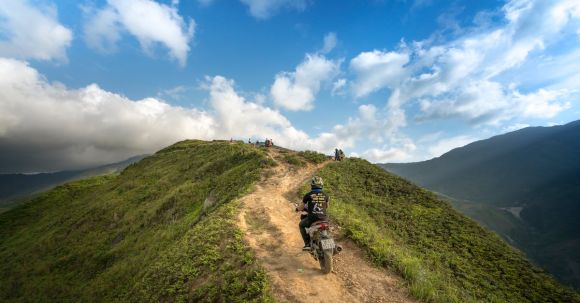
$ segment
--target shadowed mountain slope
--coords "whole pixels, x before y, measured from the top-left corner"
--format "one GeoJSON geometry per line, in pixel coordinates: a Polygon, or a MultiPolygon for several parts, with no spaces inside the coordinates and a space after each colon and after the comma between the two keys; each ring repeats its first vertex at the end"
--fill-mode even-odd
{"type": "Polygon", "coordinates": [[[145,155],[136,156],[120,162],[104,165],[98,167],[81,170],[71,171],[65,171],[50,173],[28,174],[0,174],[0,207],[4,208],[7,210],[13,205],[18,203],[18,198],[27,198],[31,194],[42,192],[61,184],[75,180],[96,176],[119,172],[131,164],[137,162],[145,157],[145,155]]]}
{"type": "MultiPolygon", "coordinates": [[[[565,125],[550,127],[531,127],[473,143],[453,150],[437,158],[427,161],[404,164],[383,164],[382,167],[433,191],[444,194],[459,202],[478,203],[485,207],[491,207],[490,213],[500,208],[510,210],[515,216],[514,218],[526,225],[526,231],[511,232],[502,228],[492,217],[485,218],[477,217],[487,226],[512,239],[514,243],[540,264],[556,275],[563,281],[580,288],[580,223],[580,124],[580,120],[565,125]]],[[[500,219],[498,214],[495,218],[500,219]]]]}

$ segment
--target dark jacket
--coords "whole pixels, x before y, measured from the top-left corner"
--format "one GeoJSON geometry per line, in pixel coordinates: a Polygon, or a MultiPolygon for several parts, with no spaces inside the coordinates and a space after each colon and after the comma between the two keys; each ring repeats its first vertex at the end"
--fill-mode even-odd
{"type": "Polygon", "coordinates": [[[307,211],[309,216],[315,216],[319,218],[326,218],[326,212],[328,207],[329,199],[328,195],[320,189],[313,189],[303,197],[303,201],[305,210],[307,211]]]}

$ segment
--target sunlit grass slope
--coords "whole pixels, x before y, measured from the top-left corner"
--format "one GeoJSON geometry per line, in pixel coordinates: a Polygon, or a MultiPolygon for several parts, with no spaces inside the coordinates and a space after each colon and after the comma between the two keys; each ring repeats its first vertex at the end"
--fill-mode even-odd
{"type": "Polygon", "coordinates": [[[320,172],[325,181],[325,189],[331,198],[330,215],[341,227],[345,234],[367,249],[376,263],[397,270],[408,283],[412,295],[426,302],[580,302],[578,295],[559,285],[556,281],[530,262],[519,252],[510,247],[497,236],[481,227],[432,194],[363,160],[350,159],[325,166],[320,172]]]}
{"type": "Polygon", "coordinates": [[[261,150],[242,143],[183,141],[169,147],[130,166],[119,175],[93,178],[60,186],[29,203],[0,215],[0,302],[260,302],[269,300],[267,278],[242,240],[242,235],[235,225],[237,205],[236,199],[248,192],[259,178],[262,170],[269,162],[261,150]]]}

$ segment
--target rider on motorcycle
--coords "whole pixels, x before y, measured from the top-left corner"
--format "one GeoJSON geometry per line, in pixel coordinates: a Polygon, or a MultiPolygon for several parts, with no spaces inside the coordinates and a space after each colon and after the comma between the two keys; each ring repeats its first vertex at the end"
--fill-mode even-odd
{"type": "Polygon", "coordinates": [[[297,211],[305,211],[308,213],[306,217],[301,220],[299,226],[301,234],[305,244],[302,250],[310,250],[310,237],[306,231],[314,222],[321,220],[327,220],[326,213],[328,206],[329,198],[327,194],[322,191],[323,185],[323,179],[318,176],[314,176],[311,180],[311,191],[304,196],[302,205],[297,208],[297,211]]]}

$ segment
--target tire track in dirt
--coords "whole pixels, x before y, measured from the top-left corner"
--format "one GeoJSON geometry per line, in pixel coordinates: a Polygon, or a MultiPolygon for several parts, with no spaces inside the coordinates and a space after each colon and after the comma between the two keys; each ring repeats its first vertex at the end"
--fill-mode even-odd
{"type": "Polygon", "coordinates": [[[372,266],[365,260],[363,252],[350,241],[346,239],[337,240],[345,250],[334,257],[333,272],[327,275],[322,274],[317,261],[309,254],[301,251],[303,243],[298,229],[299,215],[294,212],[294,203],[301,202],[296,197],[297,189],[322,166],[309,165],[298,169],[278,160],[280,156],[278,150],[271,148],[270,153],[278,164],[270,171],[256,187],[255,191],[241,199],[242,207],[239,216],[239,226],[245,234],[245,239],[267,271],[271,282],[272,293],[277,301],[282,302],[417,302],[409,298],[405,289],[398,286],[400,278],[384,269],[372,266]]]}

